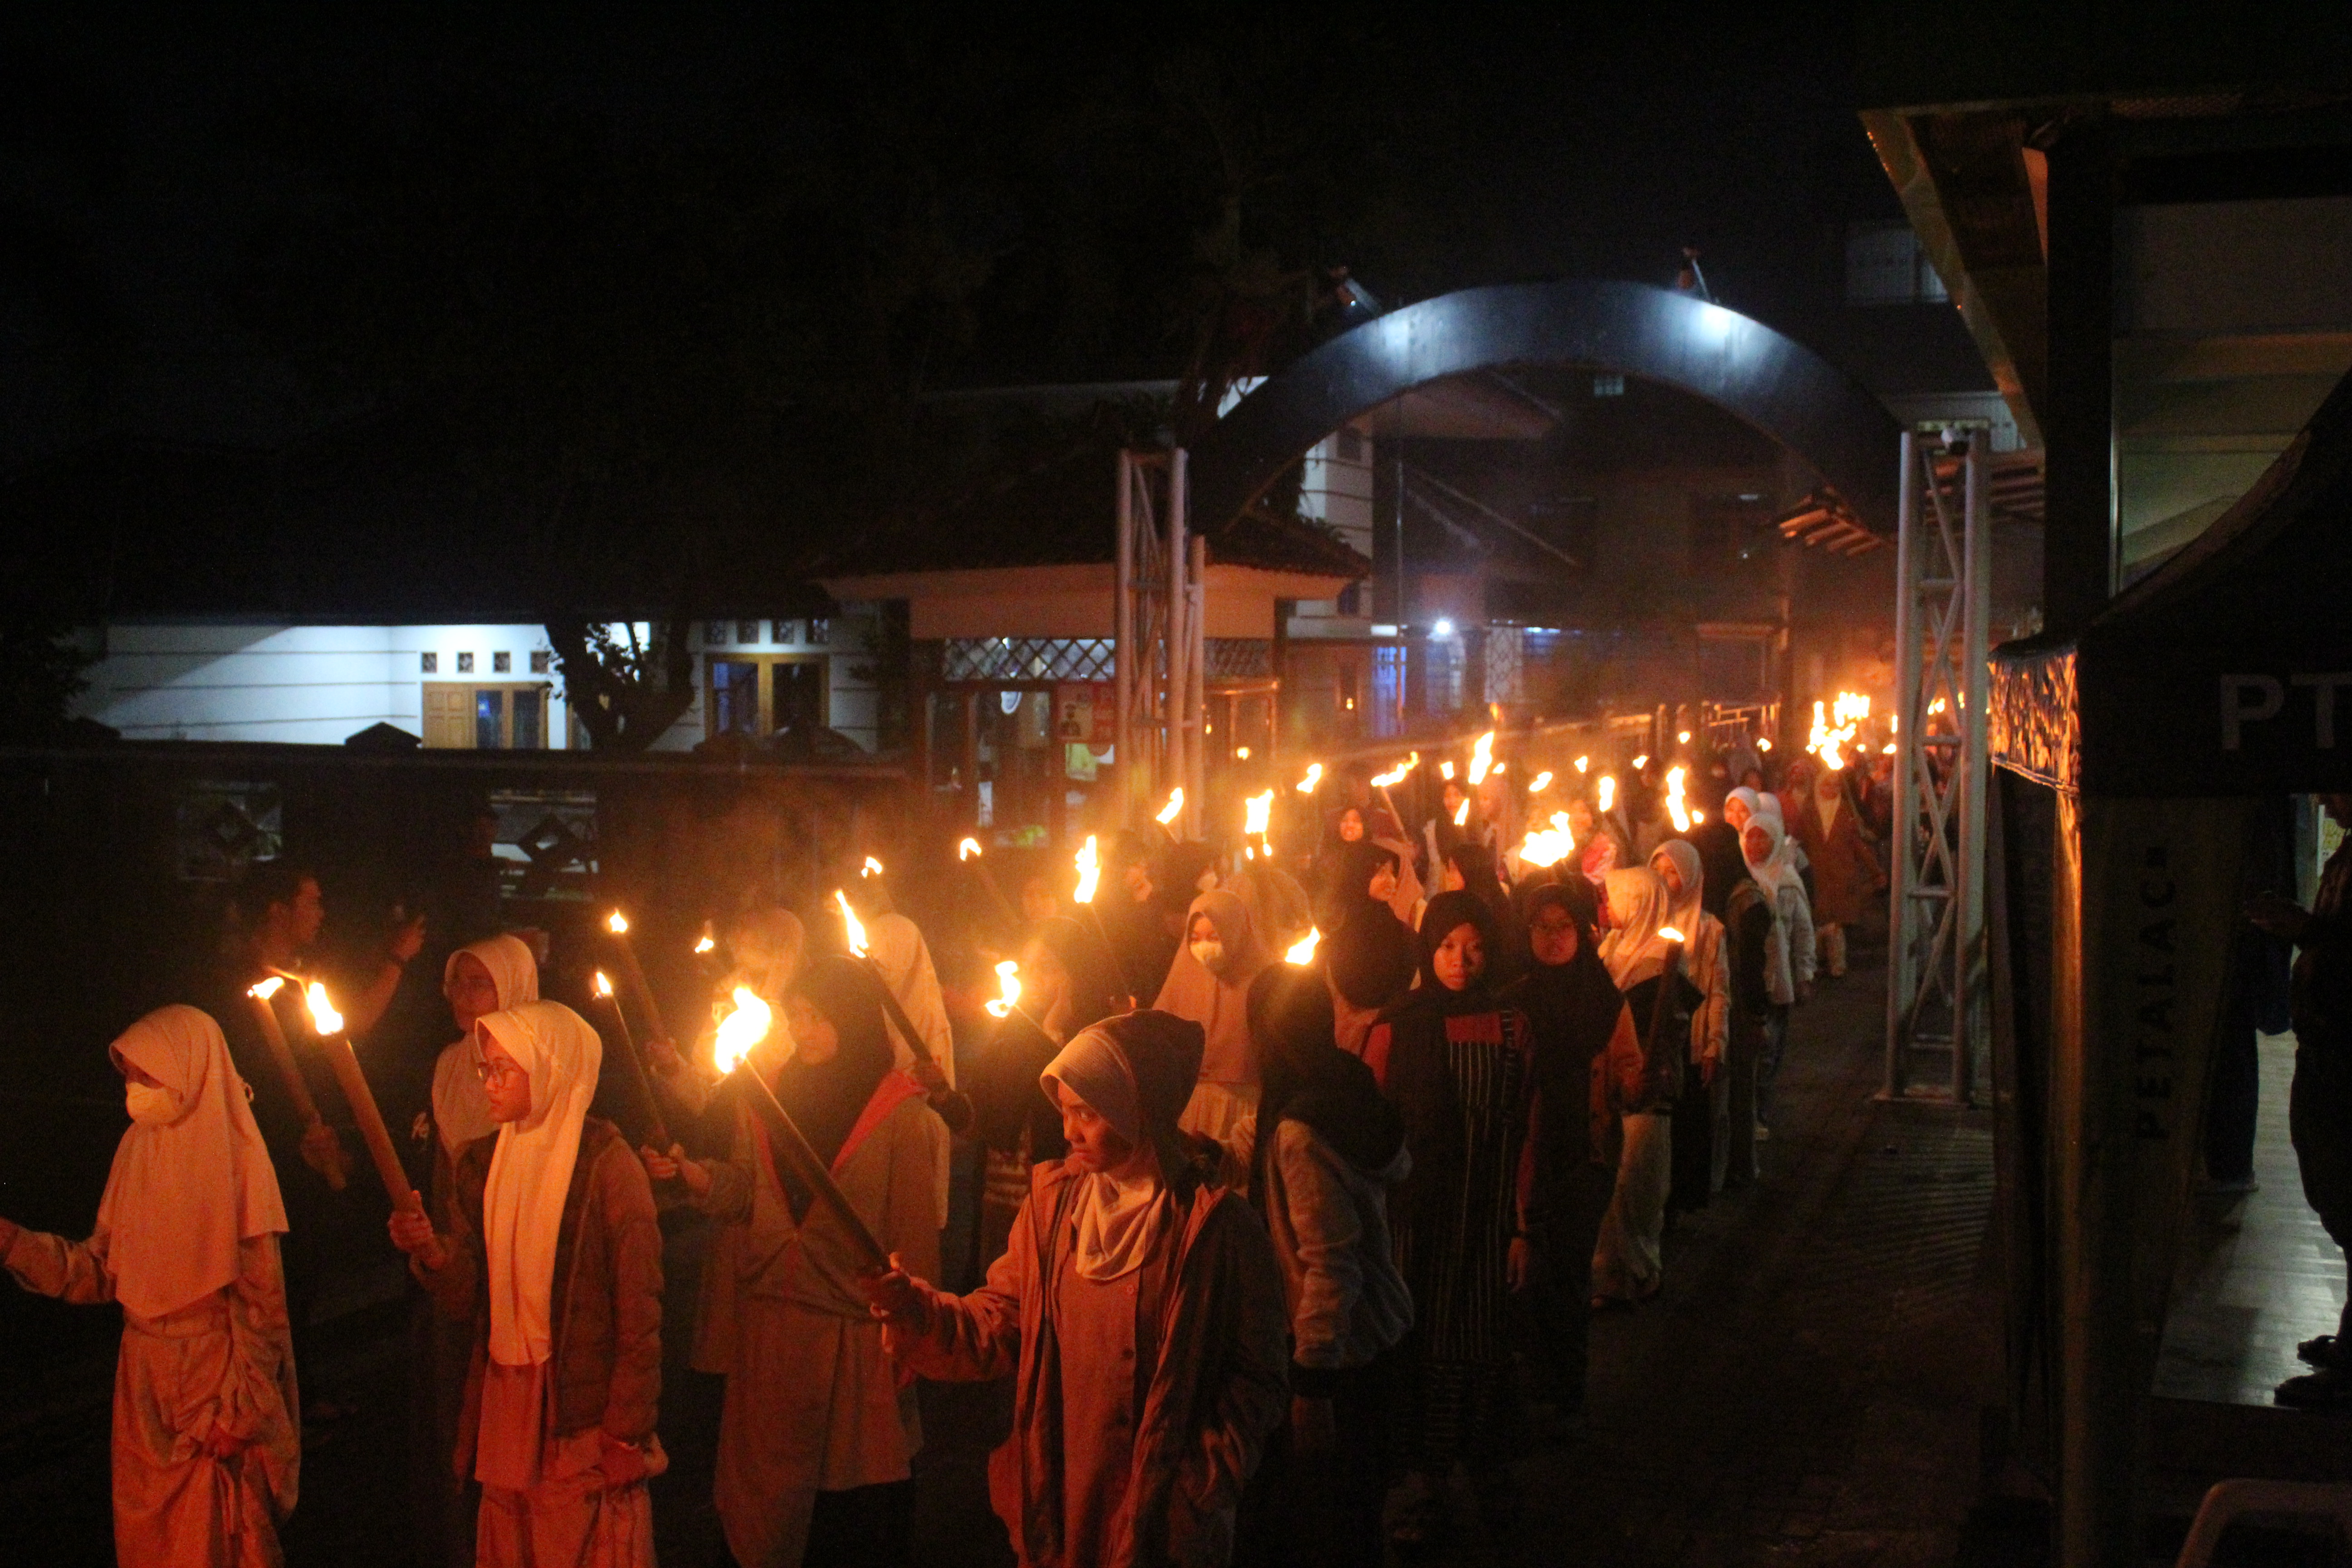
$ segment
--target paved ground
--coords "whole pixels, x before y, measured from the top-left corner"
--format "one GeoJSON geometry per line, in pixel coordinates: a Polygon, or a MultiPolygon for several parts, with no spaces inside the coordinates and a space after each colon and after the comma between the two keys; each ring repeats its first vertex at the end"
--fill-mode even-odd
{"type": "MultiPolygon", "coordinates": [[[[1488,1541],[1465,1497],[1457,1500],[1464,1529],[1448,1563],[1937,1564],[1953,1562],[1961,1521],[1975,1496],[1977,1411],[1997,1313],[1979,1287],[1978,1258],[1991,1188],[1990,1131],[1981,1116],[1874,1102],[1884,990],[1874,953],[1801,1014],[1784,1075],[1781,1115],[1761,1186],[1683,1221],[1670,1241],[1666,1287],[1655,1302],[1597,1323],[1589,1420],[1581,1436],[1525,1462],[1529,1510],[1515,1540],[1488,1541]]],[[[110,1350],[61,1338],[42,1366],[12,1365],[0,1393],[0,1504],[12,1522],[0,1561],[65,1564],[108,1561],[103,1444],[110,1350]]],[[[286,1536],[295,1565],[408,1563],[404,1438],[404,1310],[398,1302],[345,1318],[320,1353],[320,1379],[356,1393],[362,1413],[307,1457],[301,1506],[286,1536]]],[[[982,1465],[1004,1420],[1003,1387],[929,1388],[917,1561],[930,1568],[1009,1563],[1001,1531],[986,1511],[982,1465]]],[[[677,1465],[657,1489],[665,1564],[724,1564],[707,1502],[716,1381],[674,1370],[662,1424],[677,1465]]],[[[672,1272],[682,1284],[694,1258],[678,1249],[672,1272]]]]}

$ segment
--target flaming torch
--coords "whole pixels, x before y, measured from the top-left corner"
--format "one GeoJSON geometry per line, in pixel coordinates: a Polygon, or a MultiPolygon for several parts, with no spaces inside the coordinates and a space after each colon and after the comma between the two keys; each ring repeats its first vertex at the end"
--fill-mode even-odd
{"type": "Polygon", "coordinates": [[[630,923],[621,910],[614,909],[606,921],[606,928],[614,939],[624,982],[642,1012],[652,1037],[666,1040],[670,1038],[630,938],[630,923]]]}
{"type": "Polygon", "coordinates": [[[1613,775],[1604,774],[1600,779],[1597,787],[1597,811],[1604,814],[1612,809],[1615,798],[1615,782],[1613,775]]]}
{"type": "Polygon", "coordinates": [[[1268,837],[1274,790],[1270,787],[1259,795],[1244,798],[1245,816],[1244,837],[1257,839],[1257,846],[1270,858],[1273,853],[1268,837]]]}
{"type": "Polygon", "coordinates": [[[352,1110],[393,1208],[422,1213],[422,1200],[409,1184],[382,1116],[344,1029],[344,1021],[323,985],[314,981],[307,988],[306,1000],[320,1046],[352,1110]]]}
{"type": "Polygon", "coordinates": [[[1518,858],[1525,864],[1540,867],[1553,866],[1570,858],[1576,847],[1567,813],[1558,812],[1552,815],[1550,828],[1529,830],[1517,852],[1518,858]]]}
{"type": "Polygon", "coordinates": [[[1488,773],[1496,770],[1492,756],[1495,731],[1490,730],[1479,737],[1474,744],[1473,755],[1469,766],[1468,782],[1474,785],[1483,783],[1488,773]]]}
{"type": "Polygon", "coordinates": [[[1320,763],[1309,763],[1307,773],[1300,782],[1295,786],[1299,793],[1312,795],[1316,792],[1324,770],[1320,763]]]}
{"type": "MultiPolygon", "coordinates": [[[[256,1004],[266,1046],[284,1081],[289,1097],[307,1129],[320,1126],[323,1121],[289,1046],[271,1000],[286,983],[283,977],[274,973],[249,988],[247,994],[256,1004]]],[[[333,1190],[343,1191],[349,1179],[343,1152],[339,1142],[331,1168],[322,1173],[333,1190]]]]}
{"type": "Polygon", "coordinates": [[[1550,786],[1554,778],[1553,773],[1548,769],[1539,773],[1529,784],[1528,794],[1540,794],[1550,786]]]}
{"type": "Polygon", "coordinates": [[[857,1214],[765,1080],[757,1071],[741,1071],[752,1047],[765,1038],[772,1026],[772,1008],[752,990],[739,985],[733,992],[734,1009],[718,1023],[714,1058],[725,1076],[740,1078],[759,1090],[755,1103],[765,1114],[769,1127],[777,1135],[775,1149],[815,1197],[839,1221],[858,1255],[862,1272],[876,1273],[888,1268],[888,1256],[861,1216],[857,1214]]]}
{"type": "Polygon", "coordinates": [[[1308,933],[1287,950],[1285,954],[1285,962],[1289,964],[1304,966],[1312,963],[1320,938],[1319,929],[1311,927],[1308,933]]]}
{"type": "Polygon", "coordinates": [[[888,981],[870,953],[867,934],[841,889],[835,895],[850,955],[861,963],[874,978],[887,1018],[919,1065],[932,1068],[928,1077],[919,1071],[916,1076],[926,1083],[930,1104],[952,1131],[961,1132],[969,1124],[973,1111],[970,1099],[956,1090],[935,1057],[926,1037],[914,1026],[888,981]]]}
{"type": "Polygon", "coordinates": [[[978,862],[976,869],[982,882],[999,910],[1007,921],[1016,925],[1020,923],[1020,916],[1003,891],[979,842],[974,838],[967,837],[960,841],[958,847],[958,863],[978,862]]]}
{"type": "Polygon", "coordinates": [[[1177,831],[1172,826],[1183,810],[1185,799],[1183,788],[1180,785],[1172,788],[1169,799],[1163,807],[1155,816],[1155,820],[1170,832],[1171,838],[1175,837],[1177,831]]]}
{"type": "Polygon", "coordinates": [[[1678,765],[1669,769],[1666,777],[1666,805],[1671,820],[1678,833],[1688,832],[1694,818],[1684,799],[1684,785],[1686,771],[1685,767],[1678,765]]]}
{"type": "Polygon", "coordinates": [[[630,1030],[609,976],[601,968],[593,973],[593,994],[609,1007],[614,1020],[634,1081],[641,1096],[648,1124],[650,1146],[657,1151],[667,1151],[672,1143],[659,1109],[653,1086],[642,1055],[630,1030]]]}

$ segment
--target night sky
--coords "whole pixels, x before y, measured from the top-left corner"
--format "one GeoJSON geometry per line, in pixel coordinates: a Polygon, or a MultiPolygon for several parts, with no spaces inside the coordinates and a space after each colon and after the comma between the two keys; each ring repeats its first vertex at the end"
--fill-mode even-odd
{"type": "MultiPolygon", "coordinates": [[[[1721,299],[1802,335],[1832,308],[1843,224],[1898,211],[1853,117],[1845,30],[1833,7],[1728,17],[1695,10],[1596,24],[1556,7],[1419,12],[1109,7],[1045,16],[941,17],[929,7],[872,7],[824,37],[765,7],[602,8],[586,21],[535,12],[356,20],[342,7],[247,5],[227,12],[61,6],[0,23],[0,468],[110,435],[202,446],[272,446],[364,411],[509,373],[488,363],[520,338],[575,377],[585,342],[668,338],[683,356],[765,355],[734,387],[808,395],[1181,374],[1189,351],[1186,323],[1229,203],[1238,216],[1237,266],[1270,273],[1344,266],[1390,304],[1480,282],[1584,273],[1669,281],[1691,242],[1721,299]],[[613,234],[660,235],[660,243],[600,252],[613,234]]],[[[645,378],[658,361],[614,354],[611,374],[645,378]]]]}

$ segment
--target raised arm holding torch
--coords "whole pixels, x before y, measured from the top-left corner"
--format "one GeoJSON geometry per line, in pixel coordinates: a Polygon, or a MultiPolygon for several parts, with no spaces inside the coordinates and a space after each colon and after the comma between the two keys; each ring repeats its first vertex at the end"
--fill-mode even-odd
{"type": "Polygon", "coordinates": [[[272,999],[286,983],[284,976],[274,973],[248,989],[247,994],[256,1005],[264,1042],[284,1081],[289,1099],[306,1126],[301,1141],[303,1159],[321,1174],[334,1191],[343,1191],[348,1182],[348,1161],[339,1139],[324,1121],[305,1080],[275,1010],[272,999]]]}
{"type": "Polygon", "coordinates": [[[319,1042],[352,1108],[362,1137],[394,1209],[422,1213],[422,1200],[410,1184],[345,1029],[343,1017],[334,1008],[322,984],[311,982],[305,995],[319,1037],[319,1042]]]}

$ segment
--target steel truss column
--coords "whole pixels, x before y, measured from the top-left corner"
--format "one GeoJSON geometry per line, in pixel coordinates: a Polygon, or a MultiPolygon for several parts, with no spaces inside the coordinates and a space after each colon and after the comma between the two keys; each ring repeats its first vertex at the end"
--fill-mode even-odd
{"type": "Polygon", "coordinates": [[[1187,818],[1171,826],[1184,830],[1199,819],[1202,748],[1202,540],[1189,533],[1184,453],[1181,449],[1171,452],[1121,451],[1118,464],[1117,527],[1116,682],[1118,710],[1116,742],[1122,802],[1129,817],[1153,797],[1181,784],[1187,789],[1187,818]]]}
{"type": "Polygon", "coordinates": [[[1886,1043],[1883,1095],[1969,1103],[1983,1053],[1986,1026],[1985,878],[1989,602],[1991,552],[1985,478],[1984,428],[1937,426],[1902,435],[1896,591],[1897,717],[1886,1043]]]}

